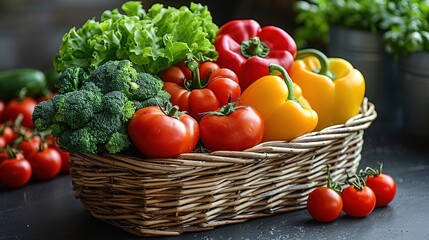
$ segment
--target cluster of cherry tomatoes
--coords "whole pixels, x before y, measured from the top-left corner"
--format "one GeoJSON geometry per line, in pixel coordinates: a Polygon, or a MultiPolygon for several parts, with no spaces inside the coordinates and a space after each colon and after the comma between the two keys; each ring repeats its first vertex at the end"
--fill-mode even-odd
{"type": "Polygon", "coordinates": [[[32,120],[32,115],[34,108],[42,99],[35,99],[28,96],[23,98],[17,98],[6,101],[0,100],[0,184],[7,188],[13,189],[23,187],[31,180],[40,181],[44,181],[52,179],[61,173],[69,173],[69,168],[70,154],[60,149],[55,140],[49,133],[39,132],[35,131],[32,120]]]}
{"type": "Polygon", "coordinates": [[[386,206],[394,199],[396,192],[396,183],[392,177],[382,172],[382,165],[381,163],[379,169],[375,170],[369,167],[352,176],[349,176],[346,183],[335,183],[331,181],[328,167],[328,182],[327,186],[322,186],[315,189],[311,192],[307,200],[307,209],[309,213],[316,221],[323,222],[331,222],[337,219],[343,210],[348,215],[352,217],[366,217],[373,211],[375,207],[382,207],[386,206]]]}

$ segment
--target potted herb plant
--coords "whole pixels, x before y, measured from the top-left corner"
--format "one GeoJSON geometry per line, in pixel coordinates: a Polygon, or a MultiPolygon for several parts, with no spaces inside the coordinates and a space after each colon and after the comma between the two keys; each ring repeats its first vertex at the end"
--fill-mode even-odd
{"type": "Polygon", "coordinates": [[[402,102],[403,129],[406,133],[419,136],[429,137],[429,100],[428,96],[429,90],[429,0],[400,0],[388,5],[386,13],[390,14],[385,17],[385,21],[381,22],[387,29],[383,35],[385,50],[399,60],[398,69],[398,74],[400,81],[400,91],[402,102]]]}
{"type": "Polygon", "coordinates": [[[387,3],[388,0],[363,0],[359,1],[351,0],[311,0],[307,1],[298,1],[295,6],[297,13],[296,19],[299,25],[294,33],[298,46],[303,47],[315,40],[320,39],[327,45],[327,54],[331,57],[339,57],[344,58],[351,62],[355,67],[361,71],[365,78],[366,86],[366,96],[376,105],[379,119],[398,119],[399,114],[398,95],[396,86],[399,80],[396,76],[397,63],[392,58],[385,50],[383,44],[383,34],[384,30],[380,28],[380,24],[384,15],[379,13],[381,13],[382,5],[387,3]]]}

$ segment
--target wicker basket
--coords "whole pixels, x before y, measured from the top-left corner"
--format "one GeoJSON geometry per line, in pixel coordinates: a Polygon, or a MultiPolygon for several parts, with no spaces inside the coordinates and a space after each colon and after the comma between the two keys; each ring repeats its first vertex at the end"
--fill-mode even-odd
{"type": "Polygon", "coordinates": [[[308,195],[315,187],[326,184],[326,165],[330,165],[333,180],[345,180],[345,172],[356,173],[361,158],[364,130],[369,127],[377,115],[373,104],[365,99],[361,109],[361,113],[348,120],[346,124],[333,126],[320,131],[307,134],[288,142],[276,141],[263,143],[245,151],[219,151],[208,153],[193,153],[183,154],[174,159],[143,159],[122,155],[107,155],[74,154],[71,160],[71,171],[72,181],[76,195],[94,217],[108,222],[136,235],[147,236],[180,235],[181,233],[208,230],[218,226],[242,222],[250,219],[268,216],[304,208],[308,195]]]}

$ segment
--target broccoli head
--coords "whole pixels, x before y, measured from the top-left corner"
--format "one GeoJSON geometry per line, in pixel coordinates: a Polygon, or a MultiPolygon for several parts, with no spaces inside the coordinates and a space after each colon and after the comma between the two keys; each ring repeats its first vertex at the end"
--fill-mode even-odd
{"type": "Polygon", "coordinates": [[[140,87],[133,91],[133,100],[139,101],[143,101],[154,97],[162,90],[163,86],[163,82],[158,76],[151,74],[143,72],[140,72],[137,76],[136,81],[135,81],[139,86],[140,87]]]}
{"type": "Polygon", "coordinates": [[[125,94],[119,91],[111,91],[113,92],[108,93],[103,96],[104,106],[105,107],[104,111],[112,115],[113,116],[118,116],[123,120],[125,121],[130,119],[133,115],[135,111],[135,109],[132,101],[129,100],[125,94]]]}
{"type": "Polygon", "coordinates": [[[69,67],[71,68],[67,68],[64,72],[62,72],[58,79],[56,83],[56,88],[58,89],[58,93],[63,94],[69,92],[78,90],[83,84],[83,83],[87,81],[89,76],[88,75],[83,68],[77,67],[69,67]]]}
{"type": "Polygon", "coordinates": [[[56,113],[56,110],[53,99],[48,99],[50,100],[43,101],[36,105],[33,111],[32,117],[35,128],[36,128],[40,131],[44,131],[49,129],[53,122],[52,122],[56,113]]]}
{"type": "Polygon", "coordinates": [[[163,82],[158,76],[145,73],[138,73],[129,60],[108,61],[94,70],[89,76],[81,69],[77,67],[72,67],[65,70],[62,75],[58,85],[61,92],[47,101],[38,104],[33,113],[33,120],[37,130],[51,130],[52,135],[58,138],[61,145],[69,152],[98,153],[106,152],[115,153],[128,149],[131,145],[127,130],[128,122],[132,117],[137,109],[155,105],[163,105],[170,100],[170,95],[163,89],[163,82]]]}
{"type": "Polygon", "coordinates": [[[139,109],[150,106],[164,106],[165,104],[165,103],[169,102],[170,97],[171,97],[169,93],[163,90],[162,90],[158,92],[156,96],[142,101],[133,101],[136,111],[139,109]]]}
{"type": "Polygon", "coordinates": [[[58,109],[55,118],[58,122],[63,122],[69,125],[71,129],[76,129],[84,127],[94,116],[95,113],[99,112],[102,108],[102,95],[95,92],[91,92],[86,90],[75,91],[64,94],[61,101],[57,101],[58,109]]]}
{"type": "Polygon", "coordinates": [[[94,83],[99,88],[103,94],[113,91],[120,91],[124,93],[129,97],[133,96],[132,95],[132,91],[136,90],[139,86],[135,82],[137,75],[137,71],[133,67],[131,61],[127,60],[113,60],[105,63],[101,65],[92,72],[89,78],[89,81],[94,83]]]}

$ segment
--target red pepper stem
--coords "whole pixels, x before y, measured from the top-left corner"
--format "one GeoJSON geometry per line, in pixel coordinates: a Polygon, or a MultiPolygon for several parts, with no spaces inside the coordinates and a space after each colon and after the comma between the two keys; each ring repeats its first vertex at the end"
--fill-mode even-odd
{"type": "Polygon", "coordinates": [[[321,68],[318,72],[318,74],[324,75],[328,77],[333,80],[335,79],[335,78],[334,74],[330,71],[329,59],[328,58],[325,54],[318,50],[314,49],[305,49],[298,51],[298,52],[295,58],[296,60],[301,59],[312,56],[317,58],[320,63],[321,68]]]}
{"type": "Polygon", "coordinates": [[[192,75],[191,83],[192,81],[191,88],[193,88],[188,90],[198,89],[202,89],[203,87],[201,83],[201,81],[199,71],[199,66],[197,62],[193,59],[190,60],[186,62],[186,67],[191,71],[192,75]]]}
{"type": "Polygon", "coordinates": [[[288,96],[286,100],[292,100],[298,102],[298,101],[295,96],[294,91],[293,83],[292,80],[287,72],[282,66],[275,64],[271,63],[270,65],[269,63],[269,71],[270,75],[282,75],[287,86],[288,90],[288,96]]]}
{"type": "Polygon", "coordinates": [[[260,41],[259,37],[254,37],[247,41],[243,41],[241,44],[241,53],[244,57],[249,58],[253,56],[258,56],[263,58],[267,56],[270,50],[270,49],[266,44],[261,41],[260,41]]]}

